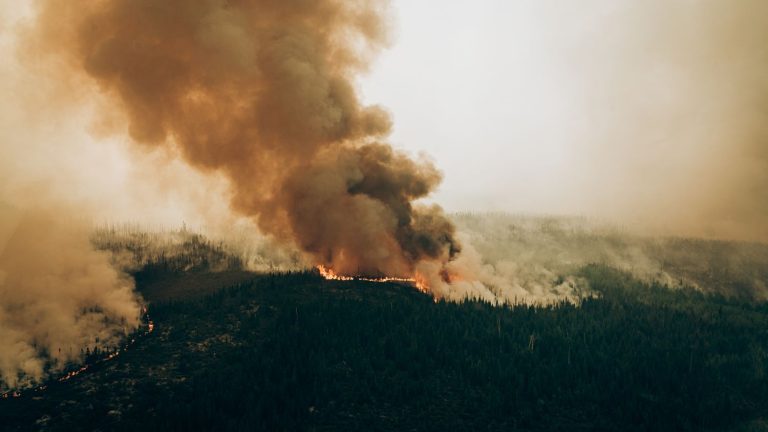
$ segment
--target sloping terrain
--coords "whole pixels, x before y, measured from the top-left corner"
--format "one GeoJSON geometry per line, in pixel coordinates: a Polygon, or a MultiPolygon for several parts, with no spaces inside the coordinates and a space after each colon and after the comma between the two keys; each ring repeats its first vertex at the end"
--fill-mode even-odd
{"type": "Polygon", "coordinates": [[[763,430],[768,413],[768,306],[709,296],[690,290],[672,290],[639,282],[626,274],[603,266],[587,266],[580,271],[599,295],[576,305],[494,307],[479,303],[439,303],[409,287],[402,285],[322,280],[313,272],[260,276],[192,299],[154,302],[149,309],[157,329],[119,357],[65,383],[52,385],[42,393],[0,401],[0,417],[7,430],[478,430],[763,430]]]}
{"type": "Polygon", "coordinates": [[[504,279],[518,281],[523,285],[554,285],[553,281],[578,271],[586,264],[602,264],[626,271],[638,278],[671,286],[694,286],[701,291],[752,301],[767,301],[768,295],[768,244],[710,239],[647,236],[601,221],[580,217],[531,216],[502,213],[459,213],[451,216],[464,237],[478,252],[485,264],[491,267],[496,275],[504,279]]]}

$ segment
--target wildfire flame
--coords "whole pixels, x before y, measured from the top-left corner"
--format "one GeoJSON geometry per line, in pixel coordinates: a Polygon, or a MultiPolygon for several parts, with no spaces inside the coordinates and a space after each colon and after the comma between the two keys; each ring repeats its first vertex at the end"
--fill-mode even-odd
{"type": "Polygon", "coordinates": [[[317,268],[320,274],[324,279],[329,280],[355,280],[355,278],[350,276],[344,276],[336,274],[333,270],[322,265],[318,265],[317,268]]]}
{"type": "MultiPolygon", "coordinates": [[[[61,382],[65,382],[89,370],[91,366],[103,363],[114,359],[122,352],[128,350],[128,347],[136,343],[136,338],[134,337],[121,348],[118,348],[92,363],[82,365],[80,368],[67,372],[66,374],[55,379],[55,381],[61,382]]],[[[40,392],[46,390],[49,385],[43,384],[22,393],[20,390],[9,391],[4,393],[0,393],[0,398],[5,399],[11,397],[18,398],[25,394],[32,392],[40,392]]],[[[147,320],[147,329],[141,333],[135,336],[146,336],[153,332],[155,328],[154,322],[148,318],[146,306],[142,309],[143,317],[147,320]]]]}
{"type": "Polygon", "coordinates": [[[423,279],[416,277],[411,278],[397,277],[388,277],[374,278],[359,276],[340,275],[331,269],[322,265],[317,265],[317,269],[322,277],[327,280],[351,281],[355,280],[379,283],[387,283],[389,282],[404,283],[412,285],[420,291],[425,293],[428,292],[428,287],[423,279]]]}

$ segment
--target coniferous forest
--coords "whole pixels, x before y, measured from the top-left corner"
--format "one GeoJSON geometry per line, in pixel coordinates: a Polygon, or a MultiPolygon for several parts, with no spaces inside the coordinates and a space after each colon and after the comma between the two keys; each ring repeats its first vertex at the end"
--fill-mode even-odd
{"type": "Polygon", "coordinates": [[[151,302],[149,312],[157,328],[114,360],[96,365],[87,373],[63,383],[51,383],[44,392],[0,400],[0,419],[7,430],[435,430],[765,430],[768,420],[768,304],[726,298],[685,288],[673,289],[636,280],[628,274],[603,265],[587,265],[580,272],[595,292],[575,304],[496,306],[478,302],[440,303],[408,286],[357,281],[325,281],[313,272],[258,275],[205,295],[151,302]]]}
{"type": "Polygon", "coordinates": [[[483,1],[325,0],[0,0],[0,257],[0,432],[329,431],[459,432],[466,431],[768,432],[768,0],[487,0],[483,1]]]}

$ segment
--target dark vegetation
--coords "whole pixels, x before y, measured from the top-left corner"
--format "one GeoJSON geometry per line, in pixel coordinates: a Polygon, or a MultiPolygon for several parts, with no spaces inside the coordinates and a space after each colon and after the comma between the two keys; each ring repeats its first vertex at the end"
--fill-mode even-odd
{"type": "Polygon", "coordinates": [[[91,241],[95,248],[111,252],[116,265],[131,273],[138,284],[157,281],[157,279],[187,273],[217,272],[243,269],[242,259],[226,247],[223,243],[211,241],[203,235],[183,228],[177,230],[149,232],[138,227],[127,225],[107,226],[96,229],[91,237],[91,241]]]}
{"type": "Polygon", "coordinates": [[[144,299],[150,302],[196,297],[220,288],[236,284],[253,278],[254,274],[245,270],[242,258],[221,242],[215,242],[198,233],[183,228],[175,230],[149,232],[138,227],[127,225],[101,227],[95,230],[91,238],[92,243],[97,249],[110,252],[116,266],[131,274],[140,290],[144,299]]]}
{"type": "Polygon", "coordinates": [[[693,281],[706,291],[746,300],[761,301],[768,301],[768,245],[760,243],[732,242],[719,240],[708,240],[685,238],[669,238],[655,241],[646,240],[647,253],[658,258],[665,269],[675,273],[688,280],[693,281]]]}
{"type": "Polygon", "coordinates": [[[88,371],[64,383],[51,382],[43,392],[25,392],[21,398],[0,399],[0,430],[434,430],[768,430],[768,305],[753,294],[766,279],[765,246],[685,239],[637,240],[614,234],[585,233],[550,223],[538,228],[505,226],[498,236],[533,250],[546,238],[542,251],[561,251],[571,242],[577,253],[600,259],[590,251],[640,248],[664,266],[688,272],[685,278],[707,282],[708,292],[645,282],[605,264],[584,265],[578,271],[596,293],[577,304],[564,303],[542,307],[523,305],[497,307],[480,303],[437,303],[409,286],[363,282],[328,282],[311,272],[258,275],[243,270],[242,260],[224,246],[183,229],[158,235],[127,228],[104,228],[93,235],[95,246],[113,253],[116,263],[134,276],[157,329],[108,362],[100,352],[87,352],[88,371]]]}
{"type": "Polygon", "coordinates": [[[407,286],[358,282],[328,282],[309,272],[256,277],[201,297],[153,302],[149,308],[157,330],[116,359],[33,397],[0,400],[0,425],[9,430],[477,430],[765,430],[768,407],[768,305],[643,283],[609,267],[591,264],[580,271],[599,295],[575,305],[493,307],[482,303],[439,303],[407,286]]]}

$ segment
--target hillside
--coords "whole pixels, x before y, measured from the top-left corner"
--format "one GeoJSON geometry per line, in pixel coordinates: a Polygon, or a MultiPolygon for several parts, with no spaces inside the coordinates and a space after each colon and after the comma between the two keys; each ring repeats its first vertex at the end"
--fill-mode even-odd
{"type": "MultiPolygon", "coordinates": [[[[768,307],[687,290],[672,290],[640,282],[625,273],[594,264],[579,271],[600,294],[575,305],[493,307],[482,303],[439,303],[407,286],[323,280],[311,272],[256,277],[200,297],[151,303],[150,312],[157,329],[119,357],[65,383],[55,384],[39,394],[0,400],[0,416],[8,430],[194,430],[513,430],[765,430],[768,402],[768,307]]],[[[185,276],[165,275],[166,285],[175,277],[182,284],[185,276]]]]}
{"type": "Polygon", "coordinates": [[[451,215],[465,242],[472,245],[496,276],[527,286],[552,286],[555,280],[578,272],[586,264],[600,264],[623,270],[642,280],[651,281],[674,287],[693,286],[703,292],[754,301],[768,301],[768,244],[694,238],[650,236],[602,221],[579,217],[517,215],[504,213],[459,213],[451,215]]]}

